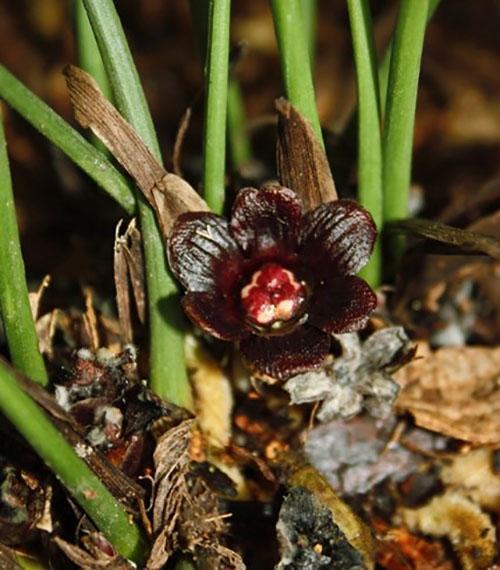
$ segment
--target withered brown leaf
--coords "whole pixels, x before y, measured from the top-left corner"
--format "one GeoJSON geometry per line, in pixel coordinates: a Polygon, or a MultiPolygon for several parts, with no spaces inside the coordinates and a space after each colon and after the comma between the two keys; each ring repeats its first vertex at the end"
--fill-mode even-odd
{"type": "Polygon", "coordinates": [[[401,411],[409,411],[414,417],[418,426],[478,445],[500,446],[500,388],[498,381],[500,366],[500,348],[462,346],[444,348],[412,362],[395,374],[395,378],[402,387],[396,406],[401,411]]]}
{"type": "Polygon", "coordinates": [[[64,72],[77,121],[85,128],[90,128],[105,145],[121,165],[132,177],[156,213],[159,224],[165,237],[167,237],[173,222],[179,214],[189,211],[208,211],[208,205],[189,184],[175,174],[169,174],[153,155],[133,128],[120,114],[117,110],[103,95],[94,79],[87,73],[75,66],[67,66],[64,72]]]}
{"type": "Polygon", "coordinates": [[[110,556],[101,551],[94,550],[92,554],[83,549],[71,544],[56,536],[53,540],[57,545],[72,562],[82,569],[91,570],[131,570],[137,566],[117,554],[110,556]]]}
{"type": "Polygon", "coordinates": [[[119,321],[123,339],[125,343],[132,343],[133,339],[129,287],[130,283],[134,297],[138,318],[142,324],[145,320],[145,298],[144,265],[141,244],[141,235],[135,224],[135,219],[132,219],[123,235],[120,235],[121,220],[117,226],[115,235],[114,256],[114,277],[119,321]]]}
{"type": "Polygon", "coordinates": [[[338,199],[335,185],[326,155],[311,126],[295,107],[286,100],[282,98],[276,101],[278,117],[277,166],[279,179],[282,184],[292,189],[301,197],[307,210],[312,209],[321,204],[338,199]]]}
{"type": "Polygon", "coordinates": [[[495,539],[495,529],[489,517],[466,495],[449,488],[444,494],[433,498],[429,503],[418,509],[401,509],[402,520],[413,530],[417,530],[427,535],[438,537],[447,537],[452,545],[459,559],[461,568],[465,570],[485,570],[491,567],[496,552],[495,539]]]}
{"type": "Polygon", "coordinates": [[[413,219],[400,220],[389,223],[387,229],[391,232],[397,232],[416,235],[416,236],[444,244],[453,247],[447,252],[460,254],[466,252],[476,254],[480,253],[489,255],[495,259],[500,260],[500,240],[495,237],[472,231],[453,227],[434,221],[413,218],[413,219]]]}

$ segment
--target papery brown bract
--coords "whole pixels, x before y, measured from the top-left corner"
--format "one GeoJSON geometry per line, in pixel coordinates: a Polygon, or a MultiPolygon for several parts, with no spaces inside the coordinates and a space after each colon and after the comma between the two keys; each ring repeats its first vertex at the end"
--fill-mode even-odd
{"type": "Polygon", "coordinates": [[[323,204],[304,214],[301,202],[293,191],[277,184],[267,184],[260,189],[248,188],[241,190],[236,198],[230,221],[209,212],[189,212],[178,217],[170,235],[168,251],[170,267],[187,292],[183,300],[184,310],[195,325],[216,338],[240,343],[241,352],[252,373],[267,380],[284,380],[293,375],[321,365],[330,349],[330,334],[359,330],[365,325],[370,313],[376,306],[376,296],[369,286],[354,274],[367,263],[376,238],[376,228],[369,213],[353,201],[339,200],[323,204]],[[278,317],[259,320],[246,313],[242,299],[254,277],[270,262],[276,272],[281,269],[294,278],[307,293],[305,302],[295,303],[293,298],[273,297],[276,285],[271,283],[261,294],[268,304],[263,308],[278,317]],[[272,303],[284,302],[287,310],[272,303]]]}

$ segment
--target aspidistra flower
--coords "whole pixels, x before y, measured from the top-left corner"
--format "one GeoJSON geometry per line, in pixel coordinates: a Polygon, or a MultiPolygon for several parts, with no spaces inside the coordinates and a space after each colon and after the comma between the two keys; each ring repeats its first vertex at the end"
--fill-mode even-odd
{"type": "Polygon", "coordinates": [[[202,330],[219,339],[238,342],[242,355],[253,374],[269,380],[282,380],[321,365],[330,350],[331,334],[357,331],[364,326],[376,304],[376,296],[367,283],[355,275],[368,262],[377,234],[371,215],[356,203],[349,200],[338,200],[324,204],[304,213],[299,197],[290,189],[274,184],[268,184],[260,189],[246,188],[240,191],[235,200],[230,221],[210,212],[189,212],[178,217],[169,236],[168,252],[170,268],[187,291],[182,301],[184,310],[192,322],[202,330]]]}

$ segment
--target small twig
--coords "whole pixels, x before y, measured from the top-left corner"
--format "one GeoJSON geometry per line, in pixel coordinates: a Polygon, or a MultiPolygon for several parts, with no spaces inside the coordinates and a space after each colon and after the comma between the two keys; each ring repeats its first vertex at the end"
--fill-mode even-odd
{"type": "Polygon", "coordinates": [[[182,148],[188,128],[189,128],[192,112],[191,107],[188,107],[182,117],[177,133],[174,144],[173,151],[173,156],[172,160],[173,164],[173,171],[177,176],[182,177],[182,171],[181,160],[182,148]]]}

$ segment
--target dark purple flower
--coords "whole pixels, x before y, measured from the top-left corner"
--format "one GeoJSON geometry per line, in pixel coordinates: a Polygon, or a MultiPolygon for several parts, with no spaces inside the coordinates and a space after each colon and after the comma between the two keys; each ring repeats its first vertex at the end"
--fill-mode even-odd
{"type": "Polygon", "coordinates": [[[352,332],[363,327],[376,304],[376,296],[369,286],[355,275],[368,261],[377,233],[371,215],[353,201],[339,200],[321,205],[304,214],[299,198],[293,191],[275,184],[269,184],[260,189],[248,188],[241,190],[236,199],[230,221],[209,212],[189,212],[178,217],[170,234],[168,255],[171,269],[187,291],[183,301],[184,310],[192,321],[204,331],[222,340],[239,341],[241,352],[247,364],[255,374],[269,379],[282,380],[320,365],[330,349],[330,333],[352,332]]]}

